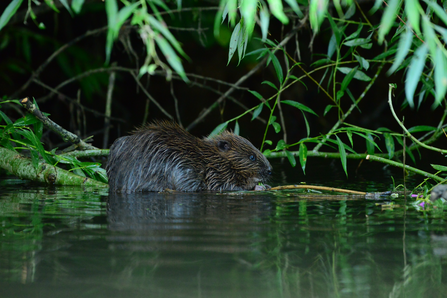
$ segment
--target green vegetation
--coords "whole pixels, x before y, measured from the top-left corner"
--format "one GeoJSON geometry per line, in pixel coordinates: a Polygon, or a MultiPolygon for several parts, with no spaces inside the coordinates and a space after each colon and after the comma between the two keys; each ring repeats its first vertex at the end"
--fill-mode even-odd
{"type": "MultiPolygon", "coordinates": [[[[37,85],[51,93],[35,99],[40,104],[59,96],[78,109],[77,119],[86,110],[104,119],[104,147],[108,146],[110,125],[123,120],[112,117],[111,106],[117,100],[111,95],[121,86],[116,81],[116,74],[130,75],[132,86],[143,92],[146,102],[137,124],[156,117],[174,119],[181,124],[190,112],[198,112],[186,127],[191,129],[211,115],[219,115],[221,121],[210,134],[232,127],[237,134],[248,121],[263,123],[261,149],[267,157],[287,157],[293,167],[299,163],[304,173],[308,157],[327,157],[339,159],[347,176],[349,159],[365,159],[395,166],[431,179],[431,183],[443,182],[447,167],[433,164],[434,174],[416,163],[431,152],[446,153],[436,141],[443,136],[447,111],[445,100],[447,89],[447,29],[446,1],[375,1],[373,6],[355,1],[288,0],[284,1],[222,0],[217,7],[192,1],[106,0],[103,4],[84,1],[60,1],[61,8],[49,0],[39,6],[36,1],[13,0],[2,13],[0,19],[0,36],[3,40],[0,50],[7,52],[13,47],[11,40],[22,41],[23,61],[11,59],[0,65],[4,77],[30,77],[15,91],[5,91],[1,109],[1,147],[10,150],[28,153],[36,170],[42,159],[53,166],[63,162],[72,172],[105,182],[106,178],[97,161],[83,162],[72,156],[56,154],[55,148],[44,149],[41,142],[42,126],[37,119],[28,115],[16,119],[11,102],[34,90],[30,86],[37,85]],[[227,63],[230,67],[237,52],[238,70],[244,69],[238,80],[227,81],[185,70],[200,61],[191,58],[194,52],[185,50],[193,42],[207,46],[213,43],[224,46],[228,54],[227,63]],[[59,27],[49,19],[34,12],[43,8],[52,9],[55,16],[69,12],[72,24],[81,24],[82,17],[103,17],[107,22],[85,30],[82,34],[67,41],[58,39],[59,27]],[[199,87],[219,96],[212,104],[178,99],[173,81],[178,86],[199,87]],[[370,108],[387,107],[379,113],[391,113],[391,127],[373,127],[351,119],[370,116],[370,108]],[[407,128],[405,116],[428,106],[436,111],[436,118],[407,128]],[[163,87],[149,81],[161,76],[167,80],[173,101],[157,98],[155,89],[163,87]],[[31,60],[32,52],[42,44],[52,45],[54,51],[36,65],[31,60]],[[57,71],[63,70],[65,81],[55,83],[43,75],[52,61],[58,62],[57,71]],[[100,34],[107,35],[98,41],[104,51],[100,54],[79,44],[100,34]],[[20,16],[26,20],[30,18],[43,33],[32,35],[33,29],[21,27],[11,21],[20,16]],[[304,137],[295,138],[288,132],[296,130],[290,117],[300,117],[304,137]],[[265,67],[269,74],[256,85],[244,83],[265,67]],[[125,50],[133,63],[131,67],[113,55],[125,50]],[[312,102],[305,101],[299,96],[318,89],[318,98],[311,92],[312,102]],[[97,112],[97,104],[91,99],[100,96],[105,113],[97,112]],[[327,122],[322,132],[314,128],[316,119],[327,122]],[[308,26],[312,29],[307,44],[300,44],[308,26]],[[236,92],[250,101],[249,107],[233,96],[236,92]],[[46,23],[52,25],[55,37],[49,37],[46,23]],[[192,40],[181,34],[182,30],[194,32],[192,40]],[[397,99],[392,98],[396,81],[403,84],[397,87],[397,99]],[[77,92],[62,88],[76,83],[77,92]],[[244,109],[236,114],[230,104],[244,109]],[[20,8],[26,11],[25,17],[20,14],[20,8]]],[[[224,68],[225,62],[217,61],[216,68],[224,68]]]]}

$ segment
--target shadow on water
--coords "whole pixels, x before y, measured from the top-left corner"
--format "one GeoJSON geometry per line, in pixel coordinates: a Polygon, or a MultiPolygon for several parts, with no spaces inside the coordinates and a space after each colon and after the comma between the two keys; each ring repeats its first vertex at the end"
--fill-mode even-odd
{"type": "MultiPolygon", "coordinates": [[[[100,191],[63,187],[52,189],[17,184],[3,188],[0,194],[0,217],[2,236],[0,244],[0,297],[274,297],[444,297],[447,291],[446,268],[447,246],[445,216],[443,211],[421,211],[404,198],[372,200],[362,197],[312,195],[293,192],[263,193],[212,193],[192,194],[182,193],[118,195],[100,191]]],[[[355,184],[359,191],[385,184],[377,182],[355,184]]]]}

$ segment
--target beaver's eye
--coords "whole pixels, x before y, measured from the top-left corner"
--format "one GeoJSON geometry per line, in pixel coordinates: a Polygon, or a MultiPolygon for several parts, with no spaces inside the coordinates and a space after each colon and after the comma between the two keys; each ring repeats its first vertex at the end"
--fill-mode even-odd
{"type": "Polygon", "coordinates": [[[252,161],[256,161],[256,159],[255,155],[251,154],[253,155],[250,155],[249,159],[252,161]]]}

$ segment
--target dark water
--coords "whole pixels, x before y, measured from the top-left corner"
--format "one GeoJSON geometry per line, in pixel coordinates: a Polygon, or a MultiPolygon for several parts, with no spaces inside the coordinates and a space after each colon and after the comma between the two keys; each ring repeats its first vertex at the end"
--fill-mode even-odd
{"type": "MultiPolygon", "coordinates": [[[[409,197],[369,199],[364,197],[336,196],[290,192],[270,193],[186,194],[108,195],[107,191],[72,187],[49,188],[33,186],[14,180],[2,181],[0,193],[0,297],[296,297],[447,297],[447,233],[446,216],[441,207],[424,211],[409,197]]],[[[337,165],[323,162],[305,177],[296,169],[291,170],[286,166],[276,165],[275,184],[296,183],[305,179],[310,183],[369,191],[385,191],[396,185],[403,182],[399,171],[369,166],[345,178],[337,165]]],[[[407,182],[415,186],[422,180],[416,177],[407,182]]]]}

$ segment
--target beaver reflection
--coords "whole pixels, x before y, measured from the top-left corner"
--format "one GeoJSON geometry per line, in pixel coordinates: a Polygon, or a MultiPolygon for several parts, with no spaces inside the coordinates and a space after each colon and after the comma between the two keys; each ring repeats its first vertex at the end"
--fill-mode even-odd
{"type": "Polygon", "coordinates": [[[109,181],[110,191],[128,193],[150,191],[161,191],[168,189],[192,192],[206,190],[216,191],[231,190],[253,190],[258,183],[266,183],[272,174],[272,167],[264,155],[247,140],[230,132],[226,131],[219,135],[200,139],[192,135],[175,123],[169,122],[156,122],[136,130],[132,135],[119,138],[111,145],[107,170],[109,181]]]}
{"type": "Polygon", "coordinates": [[[258,229],[263,221],[269,222],[272,204],[271,199],[268,195],[237,196],[219,195],[212,193],[191,194],[187,193],[178,193],[174,194],[164,193],[148,193],[144,194],[138,193],[127,194],[123,193],[110,193],[108,200],[107,215],[110,230],[121,231],[141,231],[145,233],[164,230],[190,230],[192,225],[198,228],[203,224],[212,225],[215,230],[227,229],[232,227],[236,230],[251,229],[258,229]]]}

